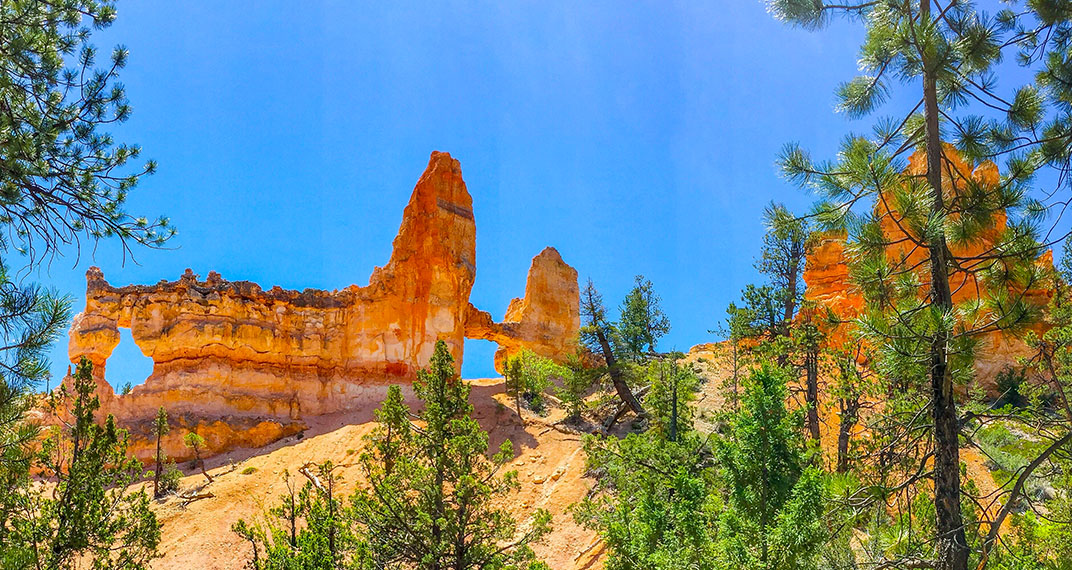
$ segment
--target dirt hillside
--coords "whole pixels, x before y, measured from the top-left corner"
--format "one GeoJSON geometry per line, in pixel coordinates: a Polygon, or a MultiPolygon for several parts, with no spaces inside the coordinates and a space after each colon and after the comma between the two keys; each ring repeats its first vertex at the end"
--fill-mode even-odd
{"type": "MultiPolygon", "coordinates": [[[[161,551],[164,555],[151,566],[157,570],[239,570],[251,554],[250,547],[229,529],[237,519],[255,520],[268,507],[274,505],[285,489],[284,470],[304,483],[297,470],[305,463],[328,460],[344,465],[353,463],[362,445],[362,439],[374,426],[369,414],[358,418],[337,416],[318,419],[301,437],[293,436],[266,447],[253,450],[239,450],[208,461],[215,482],[205,489],[215,496],[184,505],[174,496],[154,506],[163,524],[161,551]]],[[[518,471],[521,488],[508,504],[520,522],[537,508],[546,508],[553,514],[553,533],[534,549],[555,570],[587,570],[601,567],[600,550],[595,534],[575,524],[567,507],[583,497],[592,483],[584,478],[584,456],[579,435],[556,430],[551,424],[555,418],[528,418],[523,428],[503,398],[501,379],[473,381],[472,401],[477,419],[490,433],[492,449],[506,439],[513,441],[517,455],[509,467],[518,471]]],[[[358,467],[350,465],[336,471],[341,477],[342,491],[348,495],[360,477],[358,467]]],[[[188,476],[181,481],[184,489],[201,485],[205,478],[184,464],[188,476]]]]}
{"type": "MultiPolygon", "coordinates": [[[[284,474],[287,470],[300,486],[306,481],[297,471],[305,463],[329,460],[338,465],[342,493],[348,495],[360,479],[359,468],[353,465],[366,435],[374,426],[371,408],[357,415],[321,417],[304,432],[259,449],[239,450],[211,459],[208,463],[215,482],[207,488],[214,496],[184,505],[176,496],[154,505],[164,526],[161,549],[163,556],[152,564],[155,570],[239,570],[251,554],[250,547],[229,529],[240,517],[253,522],[285,492],[284,474]]],[[[506,438],[513,442],[517,455],[507,468],[518,470],[521,489],[505,501],[518,521],[525,521],[535,508],[545,508],[553,514],[553,531],[535,550],[554,570],[596,570],[602,568],[604,553],[596,534],[575,524],[568,507],[583,498],[593,483],[585,475],[582,436],[554,423],[561,419],[560,410],[542,418],[525,411],[526,423],[522,426],[504,393],[501,379],[470,380],[475,417],[489,433],[493,450],[506,438]]],[[[723,409],[732,390],[732,367],[728,347],[720,342],[694,347],[684,360],[696,366],[705,380],[697,397],[696,428],[702,431],[713,430],[716,410],[723,409]]],[[[973,447],[962,449],[962,458],[983,496],[990,496],[998,490],[985,461],[973,447]]],[[[824,405],[822,443],[827,454],[832,453],[837,420],[824,405]]],[[[205,479],[188,464],[181,465],[189,475],[181,481],[184,490],[201,485],[205,479]]],[[[626,420],[614,431],[621,432],[628,429],[626,420]]]]}

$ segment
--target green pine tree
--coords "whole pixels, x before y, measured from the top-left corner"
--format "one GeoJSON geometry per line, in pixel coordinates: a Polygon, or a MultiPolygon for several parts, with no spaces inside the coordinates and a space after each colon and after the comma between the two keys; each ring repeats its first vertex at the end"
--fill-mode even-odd
{"type": "Polygon", "coordinates": [[[420,372],[413,388],[425,407],[415,414],[417,425],[409,424],[411,413],[397,394],[387,399],[377,415],[381,422],[359,461],[368,483],[353,496],[353,516],[363,529],[374,565],[434,570],[459,569],[534,568],[546,566],[536,561],[529,545],[549,532],[550,514],[540,509],[523,530],[500,505],[497,500],[518,487],[516,471],[499,474],[503,466],[513,455],[513,447],[507,440],[493,457],[488,458],[488,435],[472,417],[468,385],[457,376],[447,344],[439,341],[428,368],[420,372]],[[385,447],[388,431],[401,436],[385,447]]]}
{"type": "Polygon", "coordinates": [[[763,275],[768,277],[775,300],[780,302],[781,314],[775,330],[781,336],[789,336],[789,330],[803,297],[803,280],[802,276],[806,256],[809,250],[810,228],[807,219],[795,216],[783,204],[773,203],[765,208],[763,218],[767,230],[764,235],[760,258],[756,264],[756,269],[763,275]]]}
{"type": "MultiPolygon", "coordinates": [[[[1002,490],[1001,507],[995,509],[987,531],[980,542],[981,560],[999,568],[1009,567],[1021,559],[1031,559],[1042,569],[1049,559],[1072,560],[1072,548],[1068,540],[1072,533],[1072,526],[1064,516],[1052,514],[1072,512],[1072,476],[1069,469],[1072,464],[1072,406],[1069,401],[1069,393],[1072,388],[1072,292],[1068,285],[1072,280],[1072,241],[1066,240],[1058,269],[1054,278],[1054,295],[1045,314],[1048,329],[1041,334],[1031,331],[1024,340],[1038,352],[1024,363],[1035,372],[1030,383],[1023,372],[1007,369],[998,377],[998,388],[1003,394],[993,405],[1007,411],[1000,423],[970,422],[975,440],[987,439],[986,432],[1010,433],[1010,427],[1031,434],[1030,442],[1018,442],[1012,447],[1029,452],[1030,461],[1017,458],[1023,465],[1008,466],[1014,473],[1002,490]],[[1040,485],[1053,486],[1056,497],[1034,503],[1029,488],[1040,485]],[[1016,531],[1011,538],[998,534],[1007,519],[1016,531]],[[1032,520],[1038,503],[1051,515],[1032,520]],[[1018,513],[1025,503],[1031,507],[1022,516],[1018,513]]],[[[1010,457],[1001,457],[1002,463],[1011,463],[1010,457]]],[[[993,413],[989,408],[981,414],[993,413]]]]}
{"type": "Polygon", "coordinates": [[[144,491],[131,488],[142,478],[142,464],[127,455],[128,434],[117,427],[111,415],[100,425],[94,416],[99,407],[90,363],[83,357],[72,377],[71,391],[65,386],[50,396],[49,403],[54,412],[68,421],[50,429],[33,463],[41,478],[53,487],[45,492],[25,477],[1,495],[7,517],[0,533],[0,558],[5,569],[44,568],[59,570],[73,569],[86,562],[99,569],[132,570],[147,569],[160,541],[160,525],[149,507],[149,498],[144,491]]]}
{"type": "Polygon", "coordinates": [[[751,374],[739,412],[731,416],[729,433],[718,441],[716,451],[721,476],[727,490],[726,506],[719,519],[718,546],[721,568],[743,568],[761,570],[786,570],[814,568],[825,537],[822,521],[823,509],[822,474],[812,463],[812,459],[801,435],[801,415],[788,412],[786,405],[787,395],[783,371],[765,365],[751,374]]]}
{"type": "MultiPolygon", "coordinates": [[[[605,374],[609,377],[622,404],[622,411],[631,410],[639,416],[644,414],[643,407],[631,388],[625,374],[625,363],[620,361],[619,357],[623,352],[620,332],[613,322],[608,320],[602,296],[590,278],[580,295],[580,311],[583,321],[580,331],[580,342],[593,353],[602,356],[605,364],[605,374]]],[[[617,414],[611,421],[617,420],[617,414]]]]}
{"type": "Polygon", "coordinates": [[[208,483],[212,483],[214,479],[206,470],[205,463],[201,455],[206,446],[206,442],[204,438],[195,432],[191,431],[184,435],[183,440],[184,444],[194,452],[195,460],[208,483]]]}
{"type": "MultiPolygon", "coordinates": [[[[866,34],[858,60],[862,74],[838,87],[839,109],[853,119],[867,115],[889,102],[908,103],[891,117],[879,120],[871,136],[851,135],[842,145],[836,161],[816,163],[796,145],[787,146],[781,161],[788,177],[817,191],[822,199],[815,216],[826,229],[846,230],[852,277],[864,293],[868,308],[858,326],[874,347],[891,394],[918,394],[931,414],[935,524],[932,561],[936,570],[965,570],[969,564],[960,464],[960,421],[955,385],[971,381],[971,353],[975,339],[984,332],[1021,327],[1035,316],[1021,294],[1039,283],[1037,226],[1046,207],[1029,197],[1033,176],[1047,164],[1062,170],[1058,182],[1067,185],[1070,143],[1068,84],[1071,8],[1067,3],[1044,0],[1021,7],[1011,5],[991,16],[969,1],[943,2],[939,0],[827,3],[820,0],[770,0],[773,15],[808,30],[823,27],[839,14],[863,24],[866,34]],[[1017,78],[999,63],[1014,56],[1038,81],[1008,88],[998,77],[1017,78]],[[995,182],[971,175],[976,167],[987,161],[1000,161],[1002,176],[995,182]],[[981,250],[974,248],[987,232],[994,242],[981,250]],[[954,302],[955,290],[978,293],[954,302]],[[918,152],[911,165],[905,158],[918,152]]],[[[887,426],[901,434],[914,426],[887,426]]]]}
{"type": "Polygon", "coordinates": [[[620,317],[617,327],[626,353],[631,360],[643,361],[656,354],[658,341],[670,331],[670,321],[661,308],[661,300],[655,291],[652,282],[639,274],[635,278],[635,285],[626,296],[622,304],[620,317]]]}
{"type": "Polygon", "coordinates": [[[572,373],[571,369],[566,366],[558,364],[549,358],[543,357],[528,349],[523,348],[508,360],[508,367],[505,387],[508,394],[514,397],[519,417],[522,401],[526,402],[528,407],[538,413],[543,413],[545,409],[544,393],[557,383],[566,384],[572,373]]]}
{"type": "Polygon", "coordinates": [[[683,427],[675,442],[654,432],[632,433],[623,439],[589,436],[585,442],[588,469],[598,475],[594,489],[579,503],[571,507],[579,524],[598,531],[607,548],[606,570],[675,570],[691,568],[709,570],[719,569],[715,539],[721,503],[709,452],[699,434],[683,427]]]}
{"type": "MultiPolygon", "coordinates": [[[[47,350],[63,332],[70,317],[70,300],[34,285],[18,285],[9,279],[8,269],[0,260],[0,346],[0,411],[0,476],[19,478],[28,467],[31,457],[27,445],[37,437],[39,431],[33,424],[23,421],[25,412],[36,402],[30,391],[39,386],[49,377],[47,350]]],[[[0,496],[10,486],[0,480],[0,496]]]]}
{"type": "Polygon", "coordinates": [[[128,119],[132,111],[118,75],[129,59],[127,49],[117,46],[103,62],[90,41],[92,29],[108,28],[116,19],[115,1],[74,0],[61,2],[4,2],[0,7],[0,36],[4,37],[3,64],[0,68],[0,96],[6,112],[0,114],[0,152],[4,166],[0,174],[0,224],[5,225],[16,249],[36,261],[57,254],[60,247],[87,238],[91,240],[116,236],[128,254],[132,243],[158,247],[175,233],[165,217],[152,221],[126,212],[126,198],[142,176],[153,172],[156,164],[151,161],[132,171],[127,168],[142,153],[138,146],[118,143],[103,129],[128,119]]]}
{"type": "Polygon", "coordinates": [[[165,463],[166,458],[162,449],[162,440],[170,431],[166,410],[161,406],[155,419],[152,428],[152,434],[155,438],[156,451],[155,454],[155,468],[153,474],[153,497],[158,499],[166,494],[166,489],[160,485],[164,475],[165,463]]]}
{"type": "Polygon", "coordinates": [[[726,310],[726,319],[709,333],[720,334],[729,341],[731,350],[730,361],[731,374],[726,380],[726,387],[729,391],[730,407],[732,411],[737,411],[739,402],[740,375],[744,353],[742,341],[756,335],[752,326],[755,316],[748,306],[739,306],[731,301],[726,310]]]}
{"type": "Polygon", "coordinates": [[[569,356],[564,366],[565,373],[562,379],[562,385],[556,389],[556,393],[565,410],[567,421],[578,421],[588,406],[584,398],[594,383],[595,371],[586,365],[583,355],[579,351],[569,356]]]}
{"type": "Polygon", "coordinates": [[[769,284],[759,285],[747,284],[741,293],[740,305],[734,304],[735,314],[731,316],[739,321],[738,335],[753,341],[751,349],[759,359],[781,359],[781,366],[786,364],[785,356],[791,350],[787,327],[783,319],[785,293],[769,284]]]}
{"type": "Polygon", "coordinates": [[[262,524],[246,522],[243,518],[232,525],[231,530],[250,544],[253,556],[247,566],[253,570],[339,570],[348,569],[371,570],[378,567],[369,565],[364,544],[354,532],[355,526],[351,516],[336,493],[337,477],[333,474],[336,467],[330,461],[316,466],[307,465],[301,469],[311,480],[297,491],[287,471],[283,472],[287,489],[279,504],[268,511],[269,518],[262,524]]]}
{"type": "MultiPolygon", "coordinates": [[[[130,107],[118,76],[127,61],[127,50],[117,47],[103,63],[90,42],[92,31],[109,27],[117,16],[114,1],[77,0],[60,2],[0,2],[0,33],[4,48],[0,54],[0,100],[4,101],[0,121],[0,290],[0,516],[0,567],[65,568],[79,555],[98,556],[100,568],[142,568],[155,544],[150,527],[135,502],[117,501],[116,492],[125,488],[128,465],[114,449],[125,446],[125,435],[110,424],[96,432],[81,415],[68,431],[49,436],[53,451],[66,445],[64,437],[74,437],[76,454],[63,460],[36,454],[27,446],[40,434],[23,416],[36,400],[30,395],[49,379],[46,349],[62,333],[70,315],[70,300],[49,290],[14,278],[11,272],[29,270],[61,253],[68,246],[115,236],[126,254],[136,244],[157,248],[175,233],[165,218],[150,221],[127,211],[125,199],[140,179],[155,169],[153,162],[135,168],[140,148],[117,142],[105,129],[130,117],[130,107]],[[28,486],[30,467],[35,463],[46,471],[60,467],[56,494],[28,486]],[[97,463],[116,467],[86,475],[86,465],[97,463]],[[107,545],[120,545],[129,542],[129,552],[107,553],[107,545]],[[117,520],[130,524],[125,531],[115,525],[117,520]],[[81,528],[81,524],[99,524],[98,528],[81,528]]],[[[80,413],[92,416],[91,398],[78,393],[70,395],[80,413]]]]}
{"type": "Polygon", "coordinates": [[[674,570],[690,568],[712,570],[719,567],[715,549],[718,517],[722,507],[710,450],[704,437],[693,429],[690,403],[695,385],[694,376],[670,363],[657,361],[649,365],[646,373],[652,377],[652,390],[646,399],[651,415],[652,428],[640,433],[630,433],[624,438],[589,435],[584,444],[589,472],[597,475],[594,488],[583,500],[572,507],[577,522],[599,532],[608,550],[606,570],[674,570]]]}
{"type": "Polygon", "coordinates": [[[691,404],[695,399],[695,394],[699,387],[699,378],[690,367],[680,365],[677,360],[684,356],[680,353],[676,353],[664,360],[653,361],[645,367],[644,374],[650,387],[645,397],[645,404],[649,412],[649,430],[659,437],[672,441],[678,441],[680,435],[691,430],[694,410],[691,404]]]}

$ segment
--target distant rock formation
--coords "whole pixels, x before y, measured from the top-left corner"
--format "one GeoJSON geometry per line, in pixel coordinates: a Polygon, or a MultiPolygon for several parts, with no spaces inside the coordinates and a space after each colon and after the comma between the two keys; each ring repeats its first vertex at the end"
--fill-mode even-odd
{"type": "Polygon", "coordinates": [[[505,373],[507,360],[525,347],[537,354],[561,362],[577,350],[577,333],[580,326],[578,272],[563,261],[558,251],[549,246],[533,259],[529,270],[524,297],[511,300],[502,323],[494,323],[489,313],[479,310],[470,303],[465,334],[469,338],[488,339],[500,345],[495,354],[495,368],[501,373],[505,373]]]}
{"type": "MultiPolygon", "coordinates": [[[[822,236],[807,258],[804,279],[807,285],[805,297],[822,310],[830,309],[844,323],[858,316],[864,307],[864,299],[851,282],[844,233],[832,233],[822,236]]],[[[997,375],[1006,368],[1020,368],[1019,359],[1031,354],[1031,349],[1017,337],[1000,330],[979,334],[974,364],[976,378],[981,386],[994,394],[997,375]]],[[[900,216],[890,205],[880,205],[875,210],[888,243],[887,256],[891,259],[905,258],[907,266],[922,266],[920,274],[924,289],[930,284],[926,266],[927,253],[915,247],[897,221],[900,216]]],[[[974,167],[961,159],[954,148],[947,145],[948,171],[957,174],[944,177],[946,195],[951,195],[963,187],[966,178],[983,187],[995,187],[1001,182],[997,167],[989,161],[974,167]]],[[[951,244],[950,248],[958,257],[979,256],[991,249],[995,241],[1006,228],[1007,218],[1003,211],[995,216],[991,227],[982,233],[981,239],[967,244],[951,244]]],[[[977,299],[980,291],[975,272],[959,269],[950,273],[950,283],[955,303],[977,299]]],[[[1046,287],[1050,283],[1040,283],[1038,287],[1024,291],[1025,301],[1038,307],[1046,307],[1054,292],[1046,287]]],[[[828,330],[828,342],[838,346],[853,340],[848,337],[849,327],[844,325],[828,330]]],[[[919,151],[910,157],[907,172],[923,176],[926,166],[925,154],[919,151]]],[[[1036,262],[1046,270],[1053,269],[1052,252],[1047,251],[1036,262]]],[[[1037,331],[1045,330],[1041,324],[1035,324],[1037,331]]]]}
{"type": "MultiPolygon", "coordinates": [[[[228,282],[214,271],[202,282],[189,268],[178,281],[113,288],[95,266],[87,272],[86,309],[73,320],[68,350],[72,363],[84,356],[93,362],[103,413],[111,413],[138,435],[160,407],[206,437],[212,454],[237,446],[258,446],[302,430],[307,418],[378,405],[387,384],[411,381],[420,368],[427,365],[437,340],[446,341],[460,368],[465,336],[499,341],[504,357],[526,347],[559,361],[573,351],[579,327],[577,273],[550,247],[533,260],[523,301],[515,299],[501,324],[468,303],[476,273],[475,254],[476,230],[471,197],[462,178],[459,162],[446,153],[434,152],[406,207],[389,262],[373,271],[367,287],[350,286],[340,291],[263,289],[247,281],[228,282]],[[119,328],[129,328],[135,343],[154,362],[151,376],[127,395],[117,395],[105,380],[108,358],[119,343],[119,328]]],[[[177,441],[171,447],[174,455],[185,457],[177,441]]]]}

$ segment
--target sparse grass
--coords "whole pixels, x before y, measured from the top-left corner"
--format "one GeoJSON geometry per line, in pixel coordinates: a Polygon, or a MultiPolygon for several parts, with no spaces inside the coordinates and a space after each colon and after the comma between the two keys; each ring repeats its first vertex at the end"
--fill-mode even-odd
{"type": "Polygon", "coordinates": [[[980,443],[985,444],[991,447],[1000,448],[1017,442],[1018,438],[1005,426],[999,423],[995,423],[979,429],[977,436],[980,443]]]}
{"type": "MultiPolygon", "coordinates": [[[[991,470],[994,481],[1000,485],[1004,485],[1017,475],[1035,456],[1042,451],[1043,443],[1029,439],[1020,434],[1015,433],[1002,423],[994,423],[981,428],[976,434],[976,441],[987,457],[986,465],[991,470]]],[[[1034,476],[1027,481],[1027,493],[1034,493],[1044,481],[1034,476]]]]}
{"type": "Polygon", "coordinates": [[[1017,439],[1007,427],[1000,424],[991,424],[980,429],[976,435],[976,441],[987,458],[987,467],[991,470],[996,481],[1001,485],[1009,480],[1018,469],[1026,465],[1027,461],[1020,457],[1015,453],[1010,453],[1008,448],[1012,446],[1017,439]]]}

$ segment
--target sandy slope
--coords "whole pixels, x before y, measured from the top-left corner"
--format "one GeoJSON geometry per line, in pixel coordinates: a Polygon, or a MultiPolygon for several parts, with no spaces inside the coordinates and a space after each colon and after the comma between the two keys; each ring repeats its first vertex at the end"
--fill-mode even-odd
{"type": "MultiPolygon", "coordinates": [[[[162,557],[152,564],[157,570],[229,570],[242,568],[252,551],[229,529],[238,518],[255,519],[268,506],[274,505],[285,488],[283,474],[285,469],[303,485],[305,479],[296,472],[305,462],[329,460],[341,464],[351,464],[362,444],[362,437],[375,426],[367,412],[359,416],[321,418],[301,438],[291,437],[261,449],[236,451],[209,461],[209,467],[216,481],[206,489],[216,495],[184,506],[174,497],[155,506],[163,525],[162,557]]],[[[497,402],[503,398],[501,380],[475,380],[472,399],[477,420],[490,432],[492,448],[497,448],[503,439],[511,439],[518,454],[510,467],[519,471],[520,491],[508,502],[516,517],[522,521],[536,508],[547,508],[553,515],[553,533],[535,550],[555,570],[589,569],[601,567],[595,534],[576,525],[566,508],[583,497],[592,483],[584,478],[584,457],[579,436],[553,429],[548,420],[529,417],[529,423],[522,428],[511,410],[497,402]]],[[[343,492],[349,495],[360,475],[357,466],[347,466],[335,471],[341,476],[343,492]]],[[[201,474],[192,474],[181,481],[184,489],[202,484],[201,474]]]]}
{"type": "MultiPolygon", "coordinates": [[[[283,474],[286,469],[300,486],[305,479],[296,472],[304,463],[330,460],[344,466],[336,471],[341,477],[342,492],[348,495],[360,477],[358,468],[351,465],[362,445],[362,439],[374,426],[371,409],[346,416],[319,418],[301,438],[291,437],[264,448],[238,451],[210,460],[210,471],[217,479],[208,489],[216,496],[183,506],[176,497],[155,505],[163,524],[162,557],[152,565],[157,570],[229,570],[242,568],[252,551],[229,528],[239,518],[253,520],[276,501],[285,488],[283,474]]],[[[502,379],[471,380],[474,415],[490,435],[492,448],[497,448],[504,439],[511,439],[518,454],[509,467],[518,471],[521,489],[506,502],[518,520],[522,521],[537,508],[547,508],[553,515],[553,533],[534,549],[554,570],[594,570],[602,568],[603,550],[594,532],[576,526],[567,508],[585,496],[593,481],[584,477],[584,456],[579,435],[553,428],[559,417],[538,418],[525,411],[527,424],[522,427],[502,391],[502,379]]],[[[718,343],[696,346],[685,359],[697,365],[707,379],[697,397],[696,427],[704,432],[713,428],[714,411],[726,405],[731,369],[727,347],[718,343]]],[[[973,448],[962,449],[962,458],[984,497],[996,492],[996,485],[980,454],[973,448]]],[[[827,406],[823,413],[822,446],[832,456],[837,421],[827,406]]],[[[182,480],[184,489],[202,484],[203,478],[197,473],[182,480]]]]}

